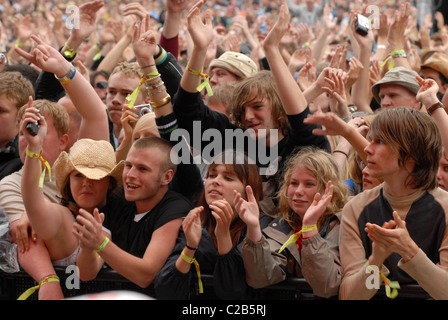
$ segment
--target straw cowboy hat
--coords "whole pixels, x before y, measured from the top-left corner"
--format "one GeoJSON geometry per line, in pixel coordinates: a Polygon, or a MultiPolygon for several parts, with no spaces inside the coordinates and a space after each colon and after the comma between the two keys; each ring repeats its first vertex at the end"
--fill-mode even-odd
{"type": "Polygon", "coordinates": [[[122,171],[125,163],[121,161],[117,164],[114,150],[111,144],[107,141],[102,140],[80,139],[74,143],[67,154],[64,150],[55,162],[53,167],[55,174],[56,185],[60,191],[63,198],[67,197],[64,190],[71,172],[77,170],[89,179],[96,180],[100,180],[105,177],[110,176],[114,178],[119,186],[122,180],[122,171]]]}

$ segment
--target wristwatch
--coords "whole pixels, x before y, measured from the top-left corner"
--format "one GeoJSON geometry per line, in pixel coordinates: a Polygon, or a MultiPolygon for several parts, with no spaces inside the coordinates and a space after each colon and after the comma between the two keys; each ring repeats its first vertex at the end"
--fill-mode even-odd
{"type": "Polygon", "coordinates": [[[427,110],[428,114],[431,115],[436,109],[440,108],[444,109],[445,108],[443,104],[439,101],[438,102],[434,104],[430,107],[427,110]]]}

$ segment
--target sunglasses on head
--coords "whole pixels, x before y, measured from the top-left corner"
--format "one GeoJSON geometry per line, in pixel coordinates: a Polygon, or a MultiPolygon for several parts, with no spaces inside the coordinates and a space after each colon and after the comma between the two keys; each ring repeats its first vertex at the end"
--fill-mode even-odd
{"type": "Polygon", "coordinates": [[[106,89],[108,87],[108,83],[105,81],[101,81],[99,82],[98,82],[94,84],[94,88],[101,89],[106,89]]]}

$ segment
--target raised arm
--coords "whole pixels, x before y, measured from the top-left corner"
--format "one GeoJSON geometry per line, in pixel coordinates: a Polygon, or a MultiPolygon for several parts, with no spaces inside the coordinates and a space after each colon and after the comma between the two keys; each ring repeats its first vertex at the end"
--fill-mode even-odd
{"type": "Polygon", "coordinates": [[[63,216],[60,209],[62,207],[54,203],[50,203],[44,196],[43,190],[40,186],[43,182],[40,181],[43,168],[45,169],[44,174],[50,174],[48,161],[48,167],[43,164],[42,152],[43,142],[47,133],[47,124],[44,116],[39,114],[39,110],[32,106],[33,102],[30,97],[26,112],[24,114],[20,123],[20,132],[25,138],[27,142],[26,156],[24,162],[21,186],[23,200],[28,217],[31,224],[36,233],[45,240],[53,238],[60,228],[63,216]],[[30,122],[36,122],[37,120],[40,124],[40,128],[36,136],[32,136],[25,127],[30,122]]]}
{"type": "Polygon", "coordinates": [[[78,111],[83,117],[79,134],[79,138],[90,138],[96,140],[108,140],[109,136],[107,115],[105,106],[90,84],[58,51],[42,41],[42,40],[35,36],[31,37],[36,43],[36,47],[31,54],[24,51],[19,48],[16,48],[17,53],[40,68],[48,72],[53,73],[59,78],[65,90],[70,97],[78,111]]]}
{"type": "Polygon", "coordinates": [[[352,35],[358,45],[359,49],[359,56],[358,61],[362,64],[363,68],[356,82],[353,84],[351,94],[353,104],[355,104],[359,111],[364,111],[372,114],[372,110],[370,107],[369,93],[371,89],[369,80],[370,76],[369,65],[370,67],[370,59],[373,42],[374,40],[372,30],[369,30],[367,35],[363,36],[359,34],[355,31],[356,14],[353,11],[351,14],[351,22],[350,26],[352,35]]]}
{"type": "Polygon", "coordinates": [[[407,59],[406,54],[404,51],[404,34],[408,23],[410,12],[410,3],[406,2],[401,4],[399,10],[395,11],[394,19],[393,23],[390,25],[388,34],[387,39],[391,56],[393,60],[388,63],[392,63],[396,67],[401,66],[406,68],[412,71],[412,69],[407,59]]]}
{"type": "Polygon", "coordinates": [[[444,149],[445,155],[448,155],[448,115],[444,108],[439,108],[439,100],[437,97],[437,93],[439,89],[438,85],[434,80],[430,79],[424,79],[417,75],[417,80],[420,86],[420,89],[416,96],[416,99],[425,105],[427,111],[432,116],[438,127],[440,132],[444,149]],[[429,111],[433,105],[437,107],[431,111],[429,111]]]}
{"type": "Polygon", "coordinates": [[[280,10],[279,18],[274,25],[266,37],[263,44],[267,60],[268,60],[273,76],[277,84],[278,91],[285,111],[287,115],[294,115],[303,112],[307,106],[307,101],[299,87],[290,73],[287,65],[284,61],[279,50],[279,42],[288,29],[290,18],[288,6],[286,4],[285,0],[282,0],[282,4],[280,10]]]}
{"type": "Polygon", "coordinates": [[[311,124],[318,124],[324,127],[324,129],[314,129],[312,134],[319,135],[340,135],[346,139],[353,147],[360,157],[364,163],[367,163],[366,158],[366,154],[364,149],[369,143],[366,138],[363,137],[362,134],[351,125],[345,122],[335,114],[331,112],[324,113],[322,112],[315,112],[314,114],[307,117],[304,121],[304,123],[311,124]]]}
{"type": "MultiPolygon", "coordinates": [[[[201,18],[200,9],[206,2],[206,0],[200,0],[191,8],[187,16],[188,30],[193,43],[193,47],[188,65],[189,69],[192,70],[201,72],[203,69],[207,51],[209,45],[213,39],[213,28],[211,18],[211,10],[205,10],[205,24],[201,18]]],[[[181,82],[181,86],[185,91],[193,93],[193,92],[197,92],[197,88],[200,82],[201,77],[192,73],[193,72],[186,71],[182,77],[181,82]]]]}

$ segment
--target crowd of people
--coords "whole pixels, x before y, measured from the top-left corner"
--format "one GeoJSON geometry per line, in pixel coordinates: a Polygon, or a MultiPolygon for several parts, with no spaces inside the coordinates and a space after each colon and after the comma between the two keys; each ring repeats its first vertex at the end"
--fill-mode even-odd
{"type": "Polygon", "coordinates": [[[448,31],[443,14],[435,9],[421,18],[422,1],[270,0],[176,0],[129,2],[99,0],[66,2],[36,0],[2,4],[0,8],[2,54],[0,67],[0,213],[8,220],[9,241],[17,256],[17,265],[0,265],[1,271],[22,269],[37,282],[39,300],[65,298],[55,267],[77,266],[81,281],[93,280],[107,267],[144,289],[153,284],[156,299],[189,299],[193,291],[204,292],[200,274],[213,274],[213,290],[220,299],[253,299],[257,289],[269,287],[292,276],[304,278],[319,298],[370,299],[383,289],[389,298],[398,297],[400,284],[418,284],[434,299],[448,299],[448,109],[448,31]],[[370,17],[372,27],[362,30],[361,16],[370,17]],[[376,276],[385,289],[367,284],[376,276]]]}

